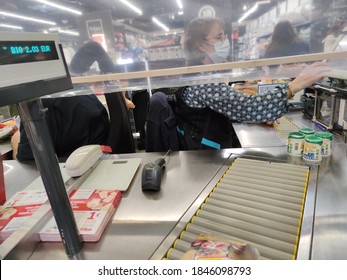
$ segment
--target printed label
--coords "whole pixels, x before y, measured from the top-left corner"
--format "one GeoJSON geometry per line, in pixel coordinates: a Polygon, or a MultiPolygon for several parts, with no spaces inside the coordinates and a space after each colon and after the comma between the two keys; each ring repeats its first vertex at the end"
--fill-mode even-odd
{"type": "Polygon", "coordinates": [[[304,146],[304,139],[297,139],[289,138],[288,141],[287,151],[289,155],[296,156],[302,156],[302,154],[304,146]]]}
{"type": "Polygon", "coordinates": [[[305,160],[314,161],[319,161],[322,159],[321,146],[321,145],[310,143],[305,142],[303,153],[303,157],[305,160]]]}

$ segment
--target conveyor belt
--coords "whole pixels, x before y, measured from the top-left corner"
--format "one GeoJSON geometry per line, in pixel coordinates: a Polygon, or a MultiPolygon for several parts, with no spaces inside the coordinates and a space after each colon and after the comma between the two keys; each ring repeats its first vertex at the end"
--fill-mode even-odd
{"type": "Polygon", "coordinates": [[[282,134],[282,136],[286,138],[288,140],[289,133],[292,132],[298,132],[300,128],[288,119],[286,117],[282,116],[279,120],[279,123],[274,125],[274,127],[278,132],[282,134]]]}
{"type": "Polygon", "coordinates": [[[258,249],[262,259],[296,259],[298,245],[309,173],[309,167],[240,158],[237,158],[223,176],[192,218],[180,236],[166,254],[165,259],[180,259],[189,248],[191,243],[201,232],[252,244],[258,249]]]}

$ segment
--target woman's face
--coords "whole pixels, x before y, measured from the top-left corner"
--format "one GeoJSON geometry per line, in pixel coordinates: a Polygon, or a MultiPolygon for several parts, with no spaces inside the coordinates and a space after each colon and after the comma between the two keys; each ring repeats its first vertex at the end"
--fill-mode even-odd
{"type": "Polygon", "coordinates": [[[224,41],[226,38],[223,27],[218,23],[216,21],[211,27],[205,39],[206,39],[206,41],[213,45],[219,41],[224,41]]]}
{"type": "Polygon", "coordinates": [[[215,45],[219,43],[219,44],[224,42],[226,40],[226,36],[224,32],[223,26],[221,26],[218,22],[214,22],[207,34],[207,35],[201,43],[199,47],[199,50],[209,55],[207,56],[203,62],[205,64],[216,63],[212,60],[211,59],[211,55],[215,54],[216,52],[215,45]]]}

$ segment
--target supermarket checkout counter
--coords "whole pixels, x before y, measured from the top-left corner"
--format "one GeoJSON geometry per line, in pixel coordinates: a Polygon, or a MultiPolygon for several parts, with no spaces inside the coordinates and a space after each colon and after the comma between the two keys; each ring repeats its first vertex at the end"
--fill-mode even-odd
{"type": "MultiPolygon", "coordinates": [[[[156,153],[142,153],[108,156],[108,158],[118,158],[141,157],[142,162],[128,190],[123,193],[123,198],[113,218],[100,241],[96,243],[85,243],[81,253],[81,259],[160,259],[166,256],[172,245],[223,175],[236,158],[244,158],[290,164],[307,168],[305,161],[287,156],[285,137],[280,133],[271,127],[247,124],[236,124],[235,129],[242,143],[245,148],[214,151],[197,151],[173,152],[167,160],[167,168],[163,178],[161,191],[157,193],[143,193],[141,189],[141,168],[148,162],[153,161],[163,154],[156,153]]],[[[333,155],[318,165],[310,165],[310,174],[297,254],[297,259],[347,259],[347,206],[345,202],[347,198],[347,145],[336,135],[333,144],[333,155]]],[[[0,247],[1,258],[16,259],[67,259],[63,245],[59,243],[38,242],[37,232],[52,215],[48,207],[44,211],[35,216],[19,230],[10,236],[0,247]]],[[[34,164],[25,164],[14,161],[4,161],[5,183],[8,196],[25,187],[39,175],[34,164]]],[[[314,126],[300,115],[296,113],[286,116],[298,126],[314,126]]],[[[79,183],[83,176],[79,180],[70,179],[67,183],[68,187],[79,183]]]]}

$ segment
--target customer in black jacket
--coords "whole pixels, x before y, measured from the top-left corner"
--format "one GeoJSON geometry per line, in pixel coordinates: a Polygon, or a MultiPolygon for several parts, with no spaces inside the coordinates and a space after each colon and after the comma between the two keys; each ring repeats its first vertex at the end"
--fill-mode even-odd
{"type": "MultiPolygon", "coordinates": [[[[106,140],[109,132],[109,119],[108,114],[105,108],[95,95],[85,95],[80,96],[53,98],[42,98],[43,107],[48,109],[46,112],[46,119],[56,153],[59,158],[67,158],[75,149],[88,144],[106,144],[106,140]]],[[[13,158],[21,161],[33,159],[33,154],[24,129],[23,125],[20,125],[20,131],[18,131],[12,136],[11,141],[13,152],[13,158]]]]}

